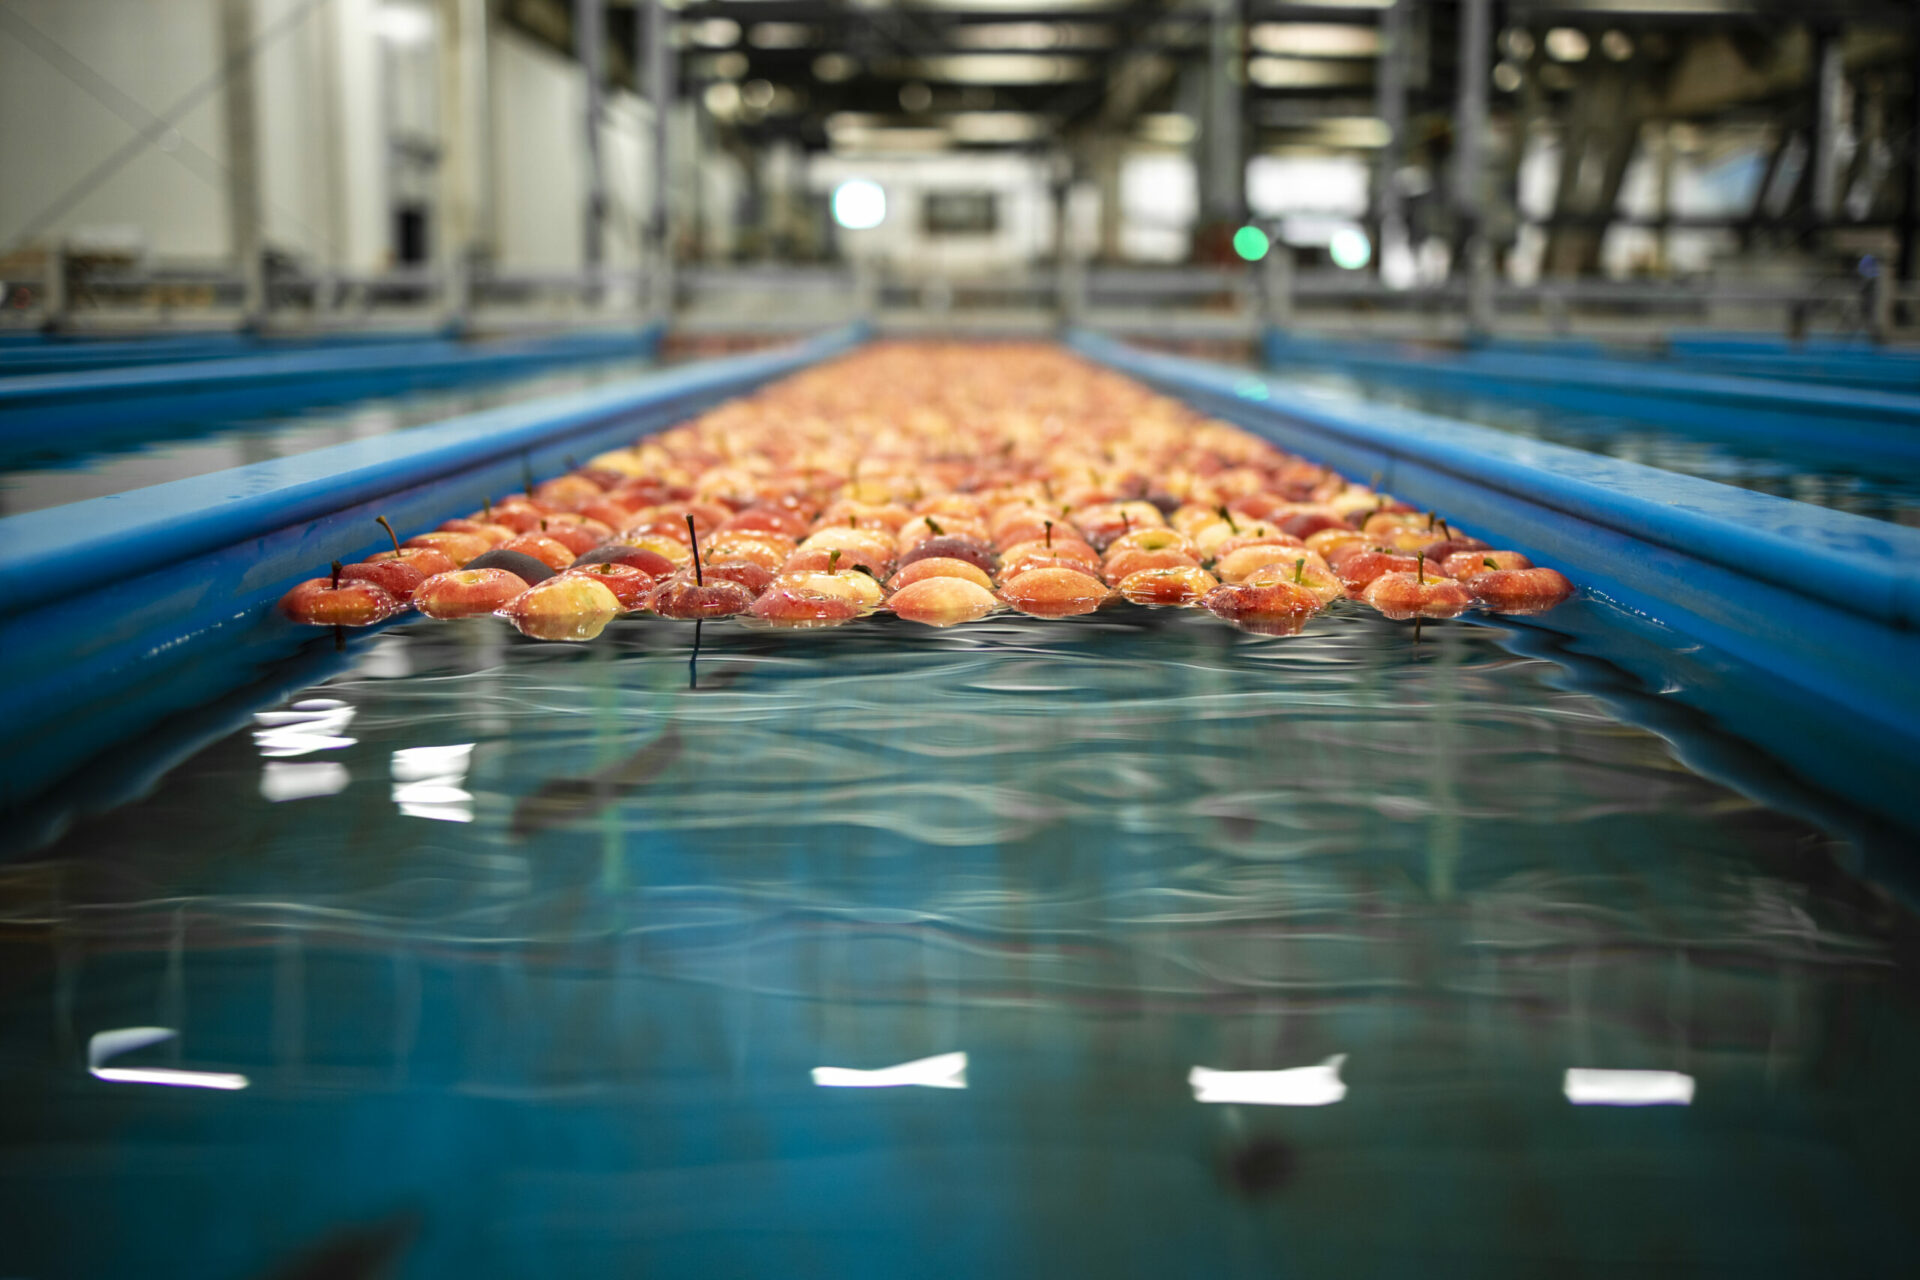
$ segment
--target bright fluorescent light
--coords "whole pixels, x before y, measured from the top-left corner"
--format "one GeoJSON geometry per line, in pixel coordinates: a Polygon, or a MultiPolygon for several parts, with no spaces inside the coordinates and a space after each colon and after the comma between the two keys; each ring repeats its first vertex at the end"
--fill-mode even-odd
{"type": "Polygon", "coordinates": [[[871,180],[857,178],[841,183],[832,196],[832,211],[835,222],[842,227],[851,230],[866,230],[878,227],[884,221],[887,209],[884,189],[871,180]]]}
{"type": "Polygon", "coordinates": [[[255,713],[254,720],[260,727],[253,733],[261,755],[271,758],[284,758],[354,745],[357,740],[343,735],[355,716],[355,709],[343,701],[332,699],[308,699],[293,703],[287,711],[255,713]]]}
{"type": "Polygon", "coordinates": [[[1259,52],[1304,57],[1366,57],[1379,54],[1380,35],[1375,27],[1324,23],[1259,23],[1252,26],[1249,36],[1252,47],[1259,52]]]}
{"type": "Polygon", "coordinates": [[[1017,112],[999,112],[960,112],[947,117],[943,122],[955,140],[970,143],[1014,143],[1035,140],[1048,134],[1048,121],[1040,116],[1017,112]]]}
{"type": "Polygon", "coordinates": [[[90,1038],[88,1048],[88,1069],[90,1074],[102,1081],[225,1090],[236,1090],[248,1087],[248,1077],[235,1073],[206,1072],[164,1068],[116,1068],[103,1065],[114,1057],[172,1039],[178,1034],[174,1029],[161,1027],[130,1027],[97,1033],[90,1038]]]}
{"type": "Polygon", "coordinates": [[[1325,1106],[1345,1099],[1347,1087],[1339,1075],[1347,1055],[1336,1054],[1317,1065],[1270,1071],[1221,1071],[1196,1066],[1190,1070],[1188,1079],[1196,1101],[1201,1103],[1294,1106],[1325,1106]]]}
{"type": "Polygon", "coordinates": [[[374,30],[379,37],[397,46],[416,46],[428,41],[433,37],[435,21],[432,12],[415,4],[389,2],[378,7],[373,14],[374,30]]]}
{"type": "Polygon", "coordinates": [[[963,1051],[934,1056],[884,1068],[869,1070],[831,1067],[815,1067],[811,1073],[814,1085],[822,1087],[876,1088],[912,1086],[948,1089],[965,1089],[968,1055],[963,1051]]]}
{"type": "Polygon", "coordinates": [[[1645,1106],[1653,1105],[1691,1105],[1695,1091],[1695,1079],[1684,1073],[1654,1070],[1618,1070],[1573,1068],[1565,1071],[1564,1092],[1569,1102],[1578,1105],[1645,1106]]]}
{"type": "Polygon", "coordinates": [[[1345,86],[1363,84],[1371,79],[1371,63],[1337,61],[1292,57],[1258,56],[1250,59],[1247,65],[1248,79],[1262,88],[1301,88],[1345,86]]]}
{"type": "Polygon", "coordinates": [[[1093,64],[1087,58],[1021,53],[978,53],[935,56],[901,60],[888,67],[893,73],[937,82],[992,85],[1043,84],[1083,78],[1093,75],[1093,64]]]}

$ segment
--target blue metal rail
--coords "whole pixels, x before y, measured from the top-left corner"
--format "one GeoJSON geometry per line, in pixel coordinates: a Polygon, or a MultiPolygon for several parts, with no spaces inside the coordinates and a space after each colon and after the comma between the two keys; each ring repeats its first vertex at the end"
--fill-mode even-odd
{"type": "Polygon", "coordinates": [[[1784,443],[1817,448],[1824,458],[1903,463],[1920,462],[1920,395],[1771,379],[1684,371],[1657,362],[1541,354],[1499,348],[1449,353],[1426,348],[1328,340],[1269,331],[1264,345],[1267,362],[1277,366],[1335,368],[1371,378],[1557,408],[1579,413],[1609,415],[1704,437],[1784,443]]]}
{"type": "Polygon", "coordinates": [[[1084,333],[1072,340],[1077,349],[1306,456],[1446,514],[1457,527],[1556,567],[1618,608],[1608,624],[1648,638],[1638,652],[1603,637],[1575,637],[1659,688],[1670,681],[1671,651],[1705,644],[1720,663],[1742,665],[1756,676],[1674,691],[1827,789],[1908,826],[1913,770],[1920,765],[1920,531],[1383,405],[1331,401],[1258,374],[1130,348],[1084,333]]]}
{"type": "Polygon", "coordinates": [[[158,436],[183,425],[279,412],[405,390],[523,374],[532,369],[569,362],[651,354],[663,332],[656,326],[642,331],[578,334],[558,338],[481,344],[428,340],[330,348],[186,363],[0,379],[0,458],[61,456],[127,440],[158,436]]]}

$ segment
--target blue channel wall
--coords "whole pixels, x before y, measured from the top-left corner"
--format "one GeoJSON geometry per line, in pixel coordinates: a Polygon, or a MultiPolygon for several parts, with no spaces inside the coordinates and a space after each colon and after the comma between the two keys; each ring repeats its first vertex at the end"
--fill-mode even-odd
{"type": "MultiPolygon", "coordinates": [[[[1820,785],[1910,827],[1913,769],[1920,766],[1920,531],[1387,406],[1357,403],[1291,386],[1282,378],[1139,351],[1105,338],[1076,334],[1076,349],[1351,477],[1371,479],[1403,499],[1439,511],[1458,527],[1555,567],[1623,612],[1622,622],[1665,629],[1667,650],[1703,643],[1758,672],[1764,687],[1735,690],[1706,710],[1792,764],[1820,785]],[[1791,724],[1766,710],[1783,697],[1799,708],[1791,724]]],[[[1658,685],[1666,676],[1645,661],[1636,673],[1658,685]]]]}
{"type": "Polygon", "coordinates": [[[860,335],[848,330],[788,348],[683,366],[593,390],[485,411],[428,426],[0,520],[0,664],[10,675],[0,694],[7,760],[0,770],[0,806],[20,804],[114,743],[256,679],[264,666],[327,637],[279,620],[272,607],[291,585],[322,572],[331,559],[358,560],[387,544],[373,517],[385,514],[404,538],[538,480],[851,346],[860,335]]]}
{"type": "Polygon", "coordinates": [[[1817,448],[1824,457],[1868,460],[1882,464],[1920,464],[1920,394],[1688,370],[1656,361],[1545,354],[1507,348],[1447,352],[1415,346],[1318,338],[1270,330],[1263,349],[1269,365],[1328,368],[1399,383],[1549,406],[1583,414],[1611,415],[1691,434],[1817,448]]]}
{"type": "Polygon", "coordinates": [[[0,457],[59,456],[118,442],[154,437],[184,425],[293,410],[399,391],[518,375],[542,367],[589,360],[651,355],[664,331],[658,324],[642,330],[584,333],[548,338],[474,343],[430,338],[325,347],[179,363],[0,378],[0,457]]]}

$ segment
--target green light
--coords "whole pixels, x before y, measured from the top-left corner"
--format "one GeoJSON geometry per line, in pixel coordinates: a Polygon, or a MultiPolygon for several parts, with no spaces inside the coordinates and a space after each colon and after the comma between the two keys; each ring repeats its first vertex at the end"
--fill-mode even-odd
{"type": "Polygon", "coordinates": [[[1234,234],[1232,242],[1234,250],[1242,259],[1250,262],[1259,260],[1266,255],[1270,247],[1269,236],[1257,227],[1250,224],[1238,229],[1234,234]]]}

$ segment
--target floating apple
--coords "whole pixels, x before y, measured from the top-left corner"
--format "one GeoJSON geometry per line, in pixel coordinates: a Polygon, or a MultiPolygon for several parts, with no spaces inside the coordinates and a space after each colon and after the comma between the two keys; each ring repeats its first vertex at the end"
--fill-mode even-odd
{"type": "Polygon", "coordinates": [[[615,543],[603,543],[576,558],[571,567],[583,567],[596,563],[620,563],[639,569],[657,579],[667,576],[677,568],[676,563],[652,550],[615,543]]]}
{"type": "Polygon", "coordinates": [[[530,583],[506,569],[494,567],[461,569],[429,577],[415,592],[414,605],[427,617],[443,620],[454,619],[494,613],[512,602],[529,589],[530,583]]]}
{"type": "Polygon", "coordinates": [[[1196,565],[1189,566],[1145,569],[1127,576],[1118,583],[1117,589],[1121,595],[1133,603],[1152,606],[1185,606],[1198,601],[1220,583],[1214,575],[1196,565]]]}
{"type": "Polygon", "coordinates": [[[425,547],[441,551],[457,566],[461,566],[490,549],[491,545],[485,538],[472,534],[436,531],[418,535],[406,541],[403,547],[425,547]]]}
{"type": "Polygon", "coordinates": [[[652,576],[637,568],[613,562],[603,562],[565,570],[566,575],[583,575],[599,583],[612,592],[625,612],[644,610],[657,582],[652,576]]]}
{"type": "Polygon", "coordinates": [[[1476,574],[1492,570],[1528,569],[1534,567],[1530,559],[1517,551],[1485,549],[1486,550],[1460,551],[1447,555],[1442,563],[1442,570],[1449,576],[1465,582],[1476,574]]]}
{"type": "Polygon", "coordinates": [[[945,627],[977,620],[993,612],[1000,604],[991,591],[977,582],[954,576],[934,576],[914,581],[897,591],[888,602],[894,613],[906,620],[935,627],[945,627]]]}
{"type": "Polygon", "coordinates": [[[988,574],[970,562],[953,558],[932,557],[916,561],[898,571],[887,584],[896,592],[915,583],[932,578],[955,578],[971,582],[983,590],[991,592],[993,583],[988,574]]]}
{"type": "Polygon", "coordinates": [[[523,554],[541,562],[556,572],[570,567],[579,553],[563,543],[543,533],[520,534],[500,549],[523,554]]]}
{"type": "Polygon", "coordinates": [[[1267,635],[1288,635],[1297,633],[1320,607],[1320,600],[1306,587],[1283,580],[1259,585],[1247,583],[1220,585],[1201,598],[1199,606],[1244,629],[1267,635]]]}
{"type": "Polygon", "coordinates": [[[869,611],[866,606],[851,598],[782,586],[772,586],[751,604],[747,612],[758,621],[785,628],[807,628],[837,626],[866,615],[869,611]]]}
{"type": "Polygon", "coordinates": [[[1510,614],[1532,614],[1542,612],[1563,602],[1574,593],[1573,584],[1563,575],[1549,567],[1483,569],[1466,580],[1464,587],[1478,603],[1491,611],[1510,614]]]}
{"type": "Polygon", "coordinates": [[[387,591],[371,581],[343,578],[343,566],[334,560],[330,576],[307,580],[295,586],[282,597],[279,607],[285,617],[302,624],[347,627],[364,627],[386,620],[404,611],[406,606],[387,591]]]}
{"type": "Polygon", "coordinates": [[[1105,602],[1110,593],[1106,585],[1090,575],[1069,568],[1036,568],[1002,582],[1001,596],[1015,609],[1035,616],[1053,618],[1072,616],[1092,612],[1105,602]]]}
{"type": "Polygon", "coordinates": [[[403,560],[388,559],[345,565],[341,571],[342,580],[367,581],[385,590],[403,605],[410,602],[416,589],[429,576],[414,565],[403,560]]]}
{"type": "Polygon", "coordinates": [[[743,560],[727,560],[715,561],[710,559],[703,564],[702,569],[704,578],[720,581],[729,581],[739,584],[755,597],[763,593],[772,583],[776,575],[773,571],[755,562],[743,560]]]}
{"type": "Polygon", "coordinates": [[[578,642],[594,639],[622,609],[620,601],[611,588],[584,573],[562,574],[530,588],[498,611],[524,635],[541,640],[578,642]]]}
{"type": "Polygon", "coordinates": [[[554,575],[555,570],[552,566],[523,552],[502,547],[489,551],[471,561],[464,567],[468,569],[502,569],[511,573],[528,585],[534,585],[554,575]]]}

